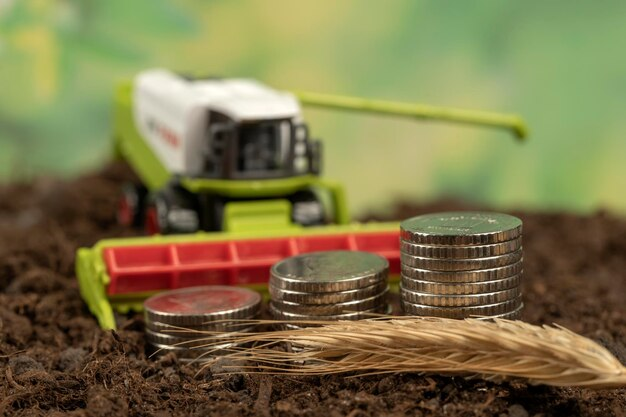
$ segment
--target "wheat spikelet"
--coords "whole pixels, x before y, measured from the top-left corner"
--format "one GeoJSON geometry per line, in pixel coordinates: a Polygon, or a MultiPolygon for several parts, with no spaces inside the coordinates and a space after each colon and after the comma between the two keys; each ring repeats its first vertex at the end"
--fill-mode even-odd
{"type": "MultiPolygon", "coordinates": [[[[626,387],[626,368],[606,349],[589,339],[558,326],[536,326],[520,321],[501,320],[487,321],[476,319],[457,320],[440,318],[386,317],[359,321],[321,322],[299,322],[322,326],[293,330],[263,332],[236,335],[227,340],[234,343],[227,351],[227,357],[233,365],[223,369],[234,372],[259,372],[275,374],[318,375],[351,372],[362,374],[375,374],[395,372],[422,372],[474,376],[490,379],[520,378],[536,384],[598,388],[626,387]],[[286,343],[292,346],[292,350],[276,349],[286,343]]],[[[207,342],[207,346],[224,352],[224,338],[214,344],[207,342]]],[[[212,332],[198,332],[199,338],[211,338],[212,332]]],[[[280,322],[256,320],[255,324],[280,322]]]]}

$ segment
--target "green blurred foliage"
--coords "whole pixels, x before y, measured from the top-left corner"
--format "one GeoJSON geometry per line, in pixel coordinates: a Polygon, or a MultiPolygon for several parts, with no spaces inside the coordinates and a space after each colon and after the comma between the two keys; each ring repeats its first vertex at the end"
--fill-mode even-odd
{"type": "Polygon", "coordinates": [[[531,126],[531,138],[526,144],[515,143],[507,134],[498,131],[309,109],[305,113],[314,135],[325,139],[325,173],[346,183],[354,212],[386,209],[394,199],[430,199],[453,196],[503,207],[589,210],[604,207],[626,213],[626,142],[623,137],[626,81],[626,58],[620,41],[626,37],[626,3],[618,1],[591,2],[543,1],[508,2],[485,0],[479,2],[394,0],[294,1],[109,0],[0,0],[0,176],[6,179],[50,173],[72,175],[92,168],[108,159],[111,95],[116,81],[155,66],[207,74],[255,77],[279,88],[305,90],[478,109],[521,113],[531,126]]]}

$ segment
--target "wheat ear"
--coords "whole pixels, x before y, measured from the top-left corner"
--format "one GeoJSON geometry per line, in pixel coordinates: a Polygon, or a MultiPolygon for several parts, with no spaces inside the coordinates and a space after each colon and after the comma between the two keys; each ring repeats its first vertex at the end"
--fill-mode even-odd
{"type": "MultiPolygon", "coordinates": [[[[198,332],[199,338],[207,337],[207,347],[225,352],[232,366],[222,368],[227,372],[260,372],[273,374],[318,375],[352,372],[359,374],[375,374],[399,372],[422,372],[482,377],[489,379],[518,378],[537,384],[602,388],[626,387],[626,368],[606,349],[593,341],[559,326],[538,326],[519,321],[502,320],[488,321],[476,319],[456,320],[439,318],[387,317],[360,321],[320,322],[305,322],[321,326],[294,330],[262,332],[236,335],[226,340],[234,343],[225,349],[223,337],[219,342],[210,343],[211,332],[198,332]],[[280,349],[279,346],[291,346],[293,349],[280,349]]],[[[270,321],[255,321],[254,323],[278,323],[270,321]]]]}

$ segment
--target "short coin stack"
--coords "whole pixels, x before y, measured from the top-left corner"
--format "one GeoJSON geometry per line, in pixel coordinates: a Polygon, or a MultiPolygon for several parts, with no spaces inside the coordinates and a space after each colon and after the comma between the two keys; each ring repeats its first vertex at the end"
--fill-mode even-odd
{"type": "Polygon", "coordinates": [[[253,319],[259,316],[262,300],[259,293],[243,288],[224,286],[204,286],[179,289],[160,293],[144,301],[144,313],[147,341],[155,351],[166,352],[174,351],[180,358],[189,359],[197,357],[208,351],[201,346],[219,342],[220,338],[236,332],[243,332],[252,330],[249,325],[242,324],[242,320],[253,319]],[[220,332],[220,334],[204,335],[198,331],[220,332]]]}
{"type": "Polygon", "coordinates": [[[269,291],[271,296],[270,311],[276,320],[300,322],[284,326],[288,328],[297,328],[305,325],[302,321],[320,320],[324,321],[345,320],[356,320],[371,317],[373,313],[383,313],[387,311],[388,274],[389,264],[385,258],[371,253],[355,251],[328,251],[303,254],[285,259],[272,266],[269,284],[269,291]]]}
{"type": "Polygon", "coordinates": [[[519,318],[523,307],[520,285],[522,273],[522,223],[520,219],[506,214],[483,212],[447,212],[418,216],[401,222],[401,299],[404,312],[410,315],[462,318],[474,316],[483,316],[514,319],[519,318]]]}

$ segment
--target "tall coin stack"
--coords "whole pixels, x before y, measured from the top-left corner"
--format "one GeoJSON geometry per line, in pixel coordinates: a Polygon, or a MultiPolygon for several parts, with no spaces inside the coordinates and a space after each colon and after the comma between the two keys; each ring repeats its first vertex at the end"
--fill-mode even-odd
{"type": "Polygon", "coordinates": [[[146,339],[155,352],[174,352],[182,359],[197,358],[208,351],[201,346],[219,342],[221,337],[225,337],[238,332],[251,331],[252,327],[236,320],[249,320],[259,316],[262,300],[259,293],[243,288],[224,286],[204,286],[186,288],[163,292],[149,298],[144,303],[144,311],[146,339]],[[202,334],[201,331],[216,332],[221,334],[202,334]]]}
{"type": "Polygon", "coordinates": [[[522,223],[520,219],[506,214],[483,212],[446,212],[418,216],[401,222],[401,300],[404,312],[410,315],[442,317],[459,319],[474,316],[514,319],[519,318],[523,307],[520,284],[522,275],[522,223]]]}
{"type": "MultiPolygon", "coordinates": [[[[371,317],[372,313],[383,313],[387,311],[388,274],[389,264],[385,258],[372,253],[355,251],[329,251],[303,254],[285,259],[275,264],[271,269],[269,288],[271,298],[270,311],[276,320],[300,322],[314,320],[330,321],[339,320],[356,320],[371,317]]],[[[285,324],[286,328],[301,328],[305,323],[285,324]]]]}

